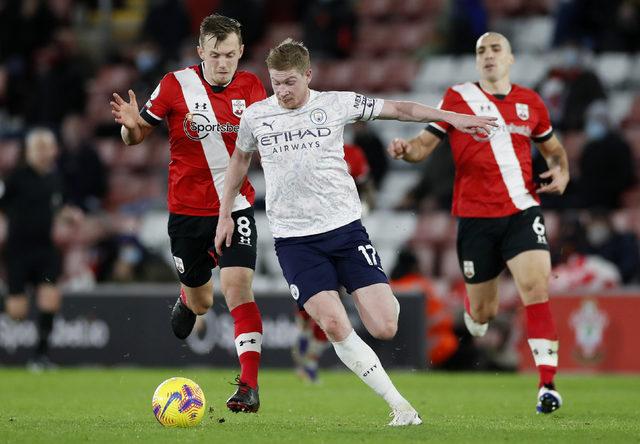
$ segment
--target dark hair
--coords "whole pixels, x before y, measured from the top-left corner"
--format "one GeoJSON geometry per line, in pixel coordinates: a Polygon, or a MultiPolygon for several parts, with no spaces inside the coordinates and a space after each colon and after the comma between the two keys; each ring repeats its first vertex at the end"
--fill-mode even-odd
{"type": "Polygon", "coordinates": [[[204,47],[204,40],[206,36],[212,36],[216,38],[218,42],[226,39],[231,33],[235,33],[238,37],[240,45],[242,45],[241,24],[235,19],[217,14],[213,14],[204,18],[200,26],[199,45],[204,47]]]}
{"type": "Polygon", "coordinates": [[[288,38],[270,50],[266,59],[267,69],[274,69],[278,71],[285,71],[291,69],[296,69],[303,74],[310,68],[310,58],[308,49],[300,42],[288,38]]]}

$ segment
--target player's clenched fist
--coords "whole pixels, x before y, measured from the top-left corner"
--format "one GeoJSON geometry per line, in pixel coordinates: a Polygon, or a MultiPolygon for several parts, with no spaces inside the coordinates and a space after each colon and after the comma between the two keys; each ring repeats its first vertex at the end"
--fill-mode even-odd
{"type": "Polygon", "coordinates": [[[410,148],[409,143],[405,140],[400,138],[394,138],[389,145],[387,149],[392,158],[397,159],[403,159],[408,152],[410,148]]]}

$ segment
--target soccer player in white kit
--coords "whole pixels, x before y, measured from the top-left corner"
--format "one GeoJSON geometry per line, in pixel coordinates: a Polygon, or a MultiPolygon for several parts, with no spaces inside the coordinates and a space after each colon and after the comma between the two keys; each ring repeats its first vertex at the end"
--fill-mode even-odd
{"type": "Polygon", "coordinates": [[[354,331],[337,291],[341,284],[352,295],[363,323],[371,335],[380,339],[391,339],[397,331],[399,305],[390,288],[377,253],[360,221],[361,206],[355,184],[348,172],[343,150],[343,133],[345,125],[359,120],[388,119],[421,122],[444,120],[462,131],[488,133],[494,119],[447,112],[412,102],[387,101],[371,98],[352,92],[321,92],[309,89],[311,74],[309,53],[303,44],[287,39],[268,53],[267,64],[275,95],[248,106],[241,120],[235,150],[228,166],[215,241],[217,251],[223,255],[223,244],[229,247],[235,225],[230,215],[234,199],[248,170],[253,152],[259,150],[266,183],[266,211],[280,264],[294,300],[324,329],[341,361],[388,403],[392,411],[391,426],[419,425],[423,422],[416,411],[394,386],[375,353],[354,331]]]}

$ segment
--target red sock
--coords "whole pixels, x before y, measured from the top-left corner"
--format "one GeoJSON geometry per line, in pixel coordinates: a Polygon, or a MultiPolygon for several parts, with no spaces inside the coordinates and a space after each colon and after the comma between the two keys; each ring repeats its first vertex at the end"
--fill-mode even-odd
{"type": "Polygon", "coordinates": [[[188,307],[187,302],[187,298],[186,294],[183,287],[182,289],[181,287],[180,295],[181,296],[179,296],[183,304],[187,307],[188,307]]]}
{"type": "Polygon", "coordinates": [[[470,304],[470,300],[468,295],[465,291],[464,300],[464,308],[467,314],[471,315],[470,304]]]}
{"type": "Polygon", "coordinates": [[[326,342],[329,340],[328,339],[325,333],[319,325],[315,322],[313,324],[313,337],[317,340],[322,342],[326,342]]]}
{"type": "Polygon", "coordinates": [[[240,305],[232,310],[231,314],[234,319],[235,331],[235,342],[241,368],[240,380],[253,388],[257,388],[258,384],[258,373],[260,360],[262,333],[262,322],[260,313],[257,305],[254,301],[240,305]]]}
{"type": "Polygon", "coordinates": [[[539,387],[546,385],[553,385],[558,363],[558,339],[556,329],[550,309],[549,301],[541,303],[533,304],[525,307],[527,319],[527,338],[540,376],[539,387]]]}

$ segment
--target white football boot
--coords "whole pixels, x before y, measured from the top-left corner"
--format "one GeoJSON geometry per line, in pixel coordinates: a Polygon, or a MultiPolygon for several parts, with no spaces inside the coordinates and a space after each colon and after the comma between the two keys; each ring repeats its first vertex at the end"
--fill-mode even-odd
{"type": "Polygon", "coordinates": [[[394,417],[388,425],[394,427],[399,426],[418,425],[422,424],[421,418],[417,411],[409,405],[408,406],[394,409],[389,416],[394,417]]]}

